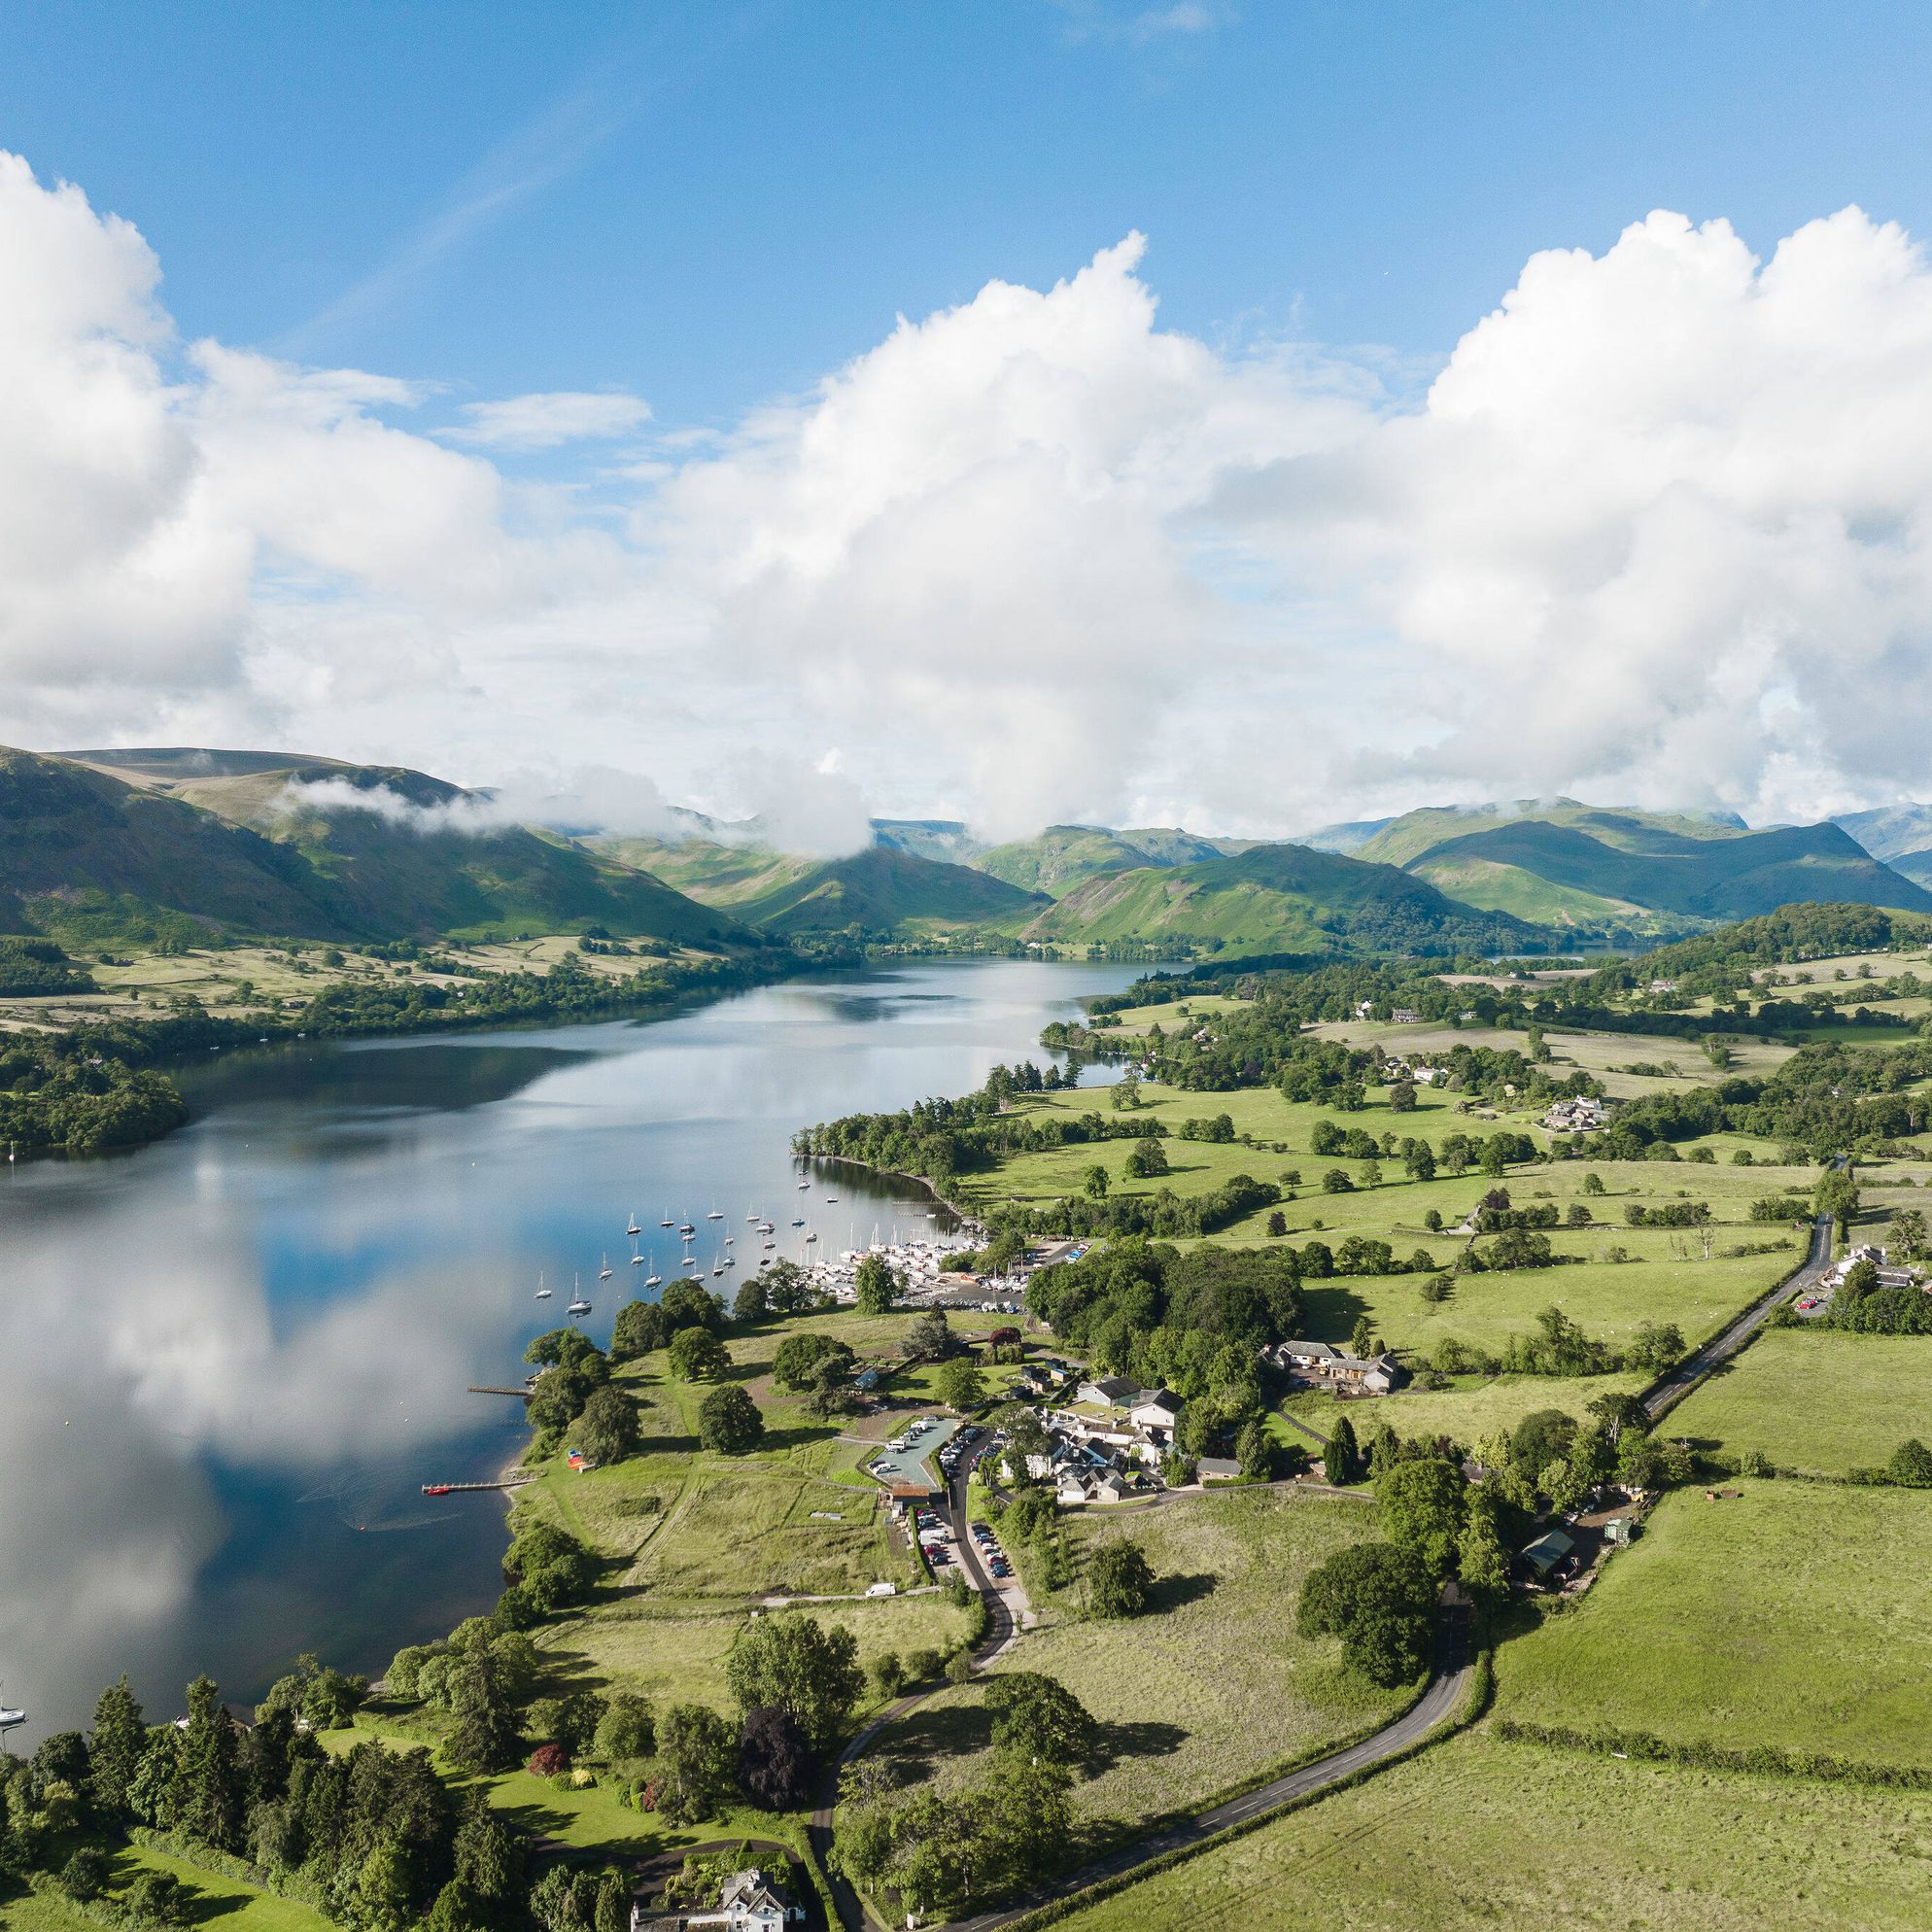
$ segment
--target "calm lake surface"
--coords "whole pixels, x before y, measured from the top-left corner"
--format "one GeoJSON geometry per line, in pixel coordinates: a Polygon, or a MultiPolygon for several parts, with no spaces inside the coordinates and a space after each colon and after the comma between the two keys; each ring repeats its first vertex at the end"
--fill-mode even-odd
{"type": "Polygon", "coordinates": [[[423,1482],[492,1477],[521,1445],[521,1402],[466,1394],[466,1385],[519,1382],[527,1339],[561,1323],[575,1280],[596,1306],[584,1328],[604,1343],[616,1309],[653,1271],[673,1279],[682,1248],[662,1218],[697,1223],[699,1260],[742,1253],[726,1292],[757,1261],[751,1209],[777,1221],[785,1252],[803,1258],[801,1213],[834,1253],[880,1229],[923,1227],[926,1201],[845,1174],[800,1193],[788,1138],[800,1123],[977,1087],[994,1063],[1035,1058],[1042,1025],[1137,976],[1138,967],[965,960],[920,964],[768,987],[656,1019],[436,1038],[302,1045],[213,1056],[183,1080],[195,1118],[170,1140],[123,1158],[0,1167],[0,1676],[33,1721],[8,1740],[15,1749],[86,1720],[99,1686],[126,1668],[155,1719],[177,1711],[185,1679],[205,1669],[233,1700],[252,1700],[303,1649],[365,1672],[494,1601],[504,1541],[500,1500],[491,1495],[423,1499],[423,1482]],[[633,1267],[626,1225],[635,1213],[646,1262],[633,1267]],[[539,1271],[556,1294],[535,1300],[539,1271]]]}

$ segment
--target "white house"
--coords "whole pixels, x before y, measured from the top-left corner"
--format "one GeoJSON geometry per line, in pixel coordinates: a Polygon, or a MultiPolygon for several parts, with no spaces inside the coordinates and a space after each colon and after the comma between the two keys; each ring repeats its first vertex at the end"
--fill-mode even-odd
{"type": "Polygon", "coordinates": [[[647,1917],[634,1905],[631,1916],[631,1932],[648,1932],[648,1928],[677,1928],[682,1932],[776,1932],[804,1920],[804,1908],[787,1904],[783,1894],[762,1870],[753,1868],[734,1874],[724,1886],[718,1908],[647,1917]]]}
{"type": "Polygon", "coordinates": [[[1125,1406],[1137,1398],[1141,1393],[1137,1383],[1128,1377],[1107,1376],[1081,1381],[1076,1388],[1075,1401],[1090,1405],[1116,1407],[1125,1406]]]}
{"type": "Polygon", "coordinates": [[[1171,1433],[1178,1422],[1183,1405],[1183,1399],[1164,1388],[1142,1392],[1128,1411],[1128,1420],[1133,1427],[1142,1431],[1160,1430],[1171,1433]]]}

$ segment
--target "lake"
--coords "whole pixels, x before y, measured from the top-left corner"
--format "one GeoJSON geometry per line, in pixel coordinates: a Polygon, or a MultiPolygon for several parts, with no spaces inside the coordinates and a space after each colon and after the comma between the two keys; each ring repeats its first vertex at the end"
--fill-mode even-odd
{"type": "Polygon", "coordinates": [[[788,1138],[801,1123],[977,1087],[995,1063],[1045,1059],[1037,1034],[1086,994],[1125,986],[1140,967],[949,960],[793,982],[649,1019],[453,1036],[298,1045],[213,1055],[181,1077],[194,1118],[164,1143],[110,1160],[0,1167],[0,1698],[32,1713],[12,1747],[86,1721],[99,1687],[126,1668],[155,1719],[179,1711],[185,1680],[205,1670],[233,1701],[252,1701],[302,1650],[373,1674],[400,1644],[435,1637],[495,1601],[504,1539],[501,1500],[489,1494],[424,1499],[423,1482],[487,1479],[513,1458],[523,1438],[520,1400],[466,1393],[466,1385],[519,1383],[526,1341],[561,1322],[576,1282],[595,1306],[583,1327],[603,1344],[617,1307],[653,1272],[673,1279],[682,1249],[662,1219],[693,1220],[706,1272],[730,1233],[746,1259],[717,1285],[730,1293],[758,1257],[747,1213],[768,1214],[802,1259],[801,1214],[833,1253],[893,1227],[930,1231],[919,1190],[842,1174],[800,1193],[788,1138]]]}

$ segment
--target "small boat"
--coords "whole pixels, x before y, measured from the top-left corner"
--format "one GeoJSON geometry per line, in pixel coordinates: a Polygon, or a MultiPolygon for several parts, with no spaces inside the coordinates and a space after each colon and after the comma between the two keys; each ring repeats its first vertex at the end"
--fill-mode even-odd
{"type": "Polygon", "coordinates": [[[829,1195],[825,1197],[828,1204],[836,1204],[839,1197],[835,1195],[829,1195]]]}
{"type": "Polygon", "coordinates": [[[582,1296],[580,1283],[573,1286],[573,1300],[568,1305],[567,1314],[575,1317],[592,1312],[592,1305],[582,1296]]]}
{"type": "Polygon", "coordinates": [[[553,1293],[543,1282],[542,1276],[539,1274],[539,1286],[535,1293],[535,1298],[541,1299],[550,1298],[553,1293]]]}
{"type": "Polygon", "coordinates": [[[734,1245],[734,1237],[728,1236],[724,1236],[724,1246],[729,1247],[734,1245]]]}
{"type": "Polygon", "coordinates": [[[725,1271],[722,1262],[714,1267],[711,1271],[713,1278],[721,1277],[725,1271]]]}
{"type": "Polygon", "coordinates": [[[653,1272],[646,1277],[644,1284],[645,1288],[650,1289],[657,1288],[662,1285],[662,1278],[653,1272]]]}
{"type": "Polygon", "coordinates": [[[815,1231],[809,1231],[805,1237],[808,1244],[817,1243],[818,1237],[815,1231]]]}
{"type": "Polygon", "coordinates": [[[629,1224],[626,1230],[627,1235],[634,1237],[640,1233],[641,1228],[633,1210],[629,1218],[629,1224]]]}
{"type": "Polygon", "coordinates": [[[809,1190],[811,1184],[809,1180],[802,1180],[797,1185],[799,1190],[804,1191],[809,1190]]]}
{"type": "Polygon", "coordinates": [[[667,1213],[661,1221],[660,1225],[664,1227],[672,1227],[673,1224],[673,1218],[667,1213]]]}
{"type": "Polygon", "coordinates": [[[643,1263],[645,1258],[642,1254],[634,1252],[633,1256],[630,1258],[632,1265],[638,1265],[643,1263]]]}
{"type": "Polygon", "coordinates": [[[806,1225],[804,1218],[794,1218],[790,1225],[795,1228],[802,1227],[806,1225]]]}
{"type": "Polygon", "coordinates": [[[755,1224],[760,1218],[755,1208],[747,1212],[746,1219],[747,1223],[755,1224]]]}
{"type": "Polygon", "coordinates": [[[433,1497],[447,1496],[451,1491],[451,1485],[446,1483],[435,1483],[422,1485],[422,1495],[433,1497]]]}
{"type": "Polygon", "coordinates": [[[599,1276],[599,1280],[606,1280],[611,1277],[612,1271],[607,1259],[607,1252],[604,1257],[599,1276]]]}
{"type": "Polygon", "coordinates": [[[687,1222],[679,1225],[677,1230],[680,1235],[688,1237],[695,1234],[695,1225],[687,1222]]]}
{"type": "Polygon", "coordinates": [[[722,1211],[714,1207],[707,1215],[707,1220],[716,1221],[724,1219],[722,1211]]]}
{"type": "Polygon", "coordinates": [[[723,1268],[731,1268],[736,1266],[736,1259],[730,1256],[726,1256],[723,1259],[722,1264],[723,1268]]]}

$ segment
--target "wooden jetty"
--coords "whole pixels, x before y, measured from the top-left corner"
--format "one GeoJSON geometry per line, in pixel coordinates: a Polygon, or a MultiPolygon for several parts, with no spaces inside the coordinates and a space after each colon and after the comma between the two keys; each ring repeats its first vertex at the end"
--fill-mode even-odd
{"type": "Polygon", "coordinates": [[[524,1486],[535,1480],[535,1476],[527,1471],[515,1471],[507,1477],[499,1480],[439,1483],[428,1483],[420,1486],[425,1496],[440,1496],[452,1494],[510,1490],[524,1486]]]}
{"type": "Polygon", "coordinates": [[[466,1393],[518,1397],[528,1400],[534,1393],[534,1385],[511,1386],[467,1385],[466,1393]]]}

